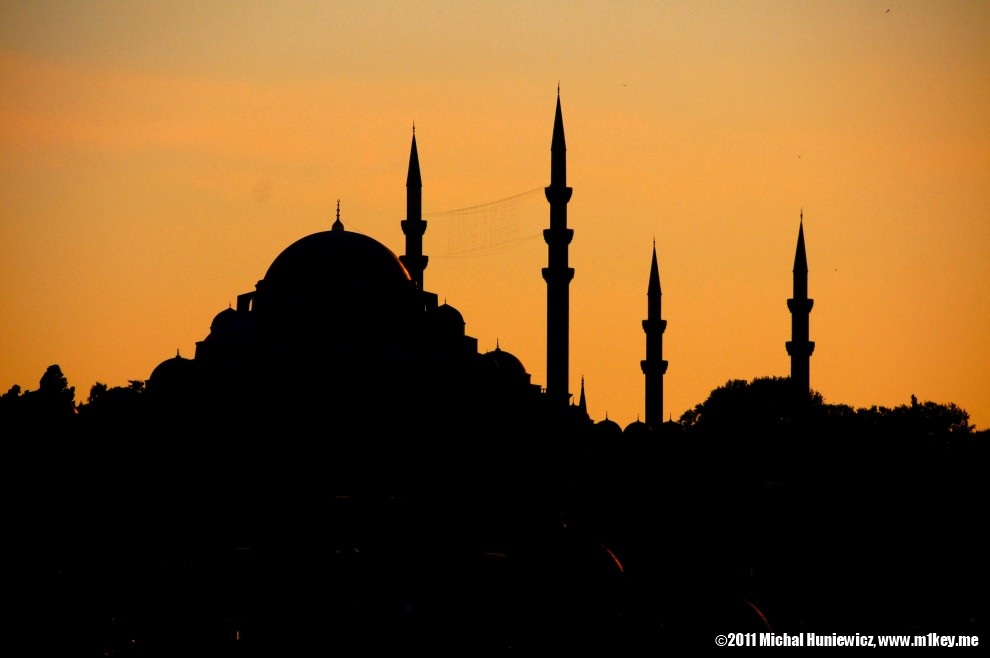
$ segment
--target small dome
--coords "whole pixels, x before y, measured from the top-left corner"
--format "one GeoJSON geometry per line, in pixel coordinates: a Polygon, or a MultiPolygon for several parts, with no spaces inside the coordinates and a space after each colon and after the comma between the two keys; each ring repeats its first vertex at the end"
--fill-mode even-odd
{"type": "Polygon", "coordinates": [[[148,391],[172,390],[187,386],[192,379],[196,367],[193,360],[182,357],[177,351],[176,356],[161,363],[153,370],[147,382],[148,391]]]}
{"type": "Polygon", "coordinates": [[[456,329],[463,332],[465,322],[462,314],[454,307],[445,302],[436,309],[436,319],[440,327],[452,330],[456,329]]]}
{"type": "Polygon", "coordinates": [[[638,419],[627,425],[623,432],[626,434],[644,434],[651,433],[649,426],[638,419]]]}
{"type": "Polygon", "coordinates": [[[230,307],[228,307],[215,316],[210,326],[211,332],[215,332],[228,326],[237,321],[238,317],[237,311],[230,307]]]}
{"type": "Polygon", "coordinates": [[[455,308],[445,303],[434,309],[432,313],[432,322],[437,340],[451,349],[458,351],[463,350],[463,340],[465,336],[465,322],[461,313],[455,308]]]}
{"type": "Polygon", "coordinates": [[[595,424],[595,430],[598,432],[612,434],[620,434],[622,430],[621,426],[616,422],[606,417],[604,420],[600,421],[595,424]]]}
{"type": "Polygon", "coordinates": [[[497,345],[495,349],[484,354],[483,358],[486,365],[500,371],[525,375],[526,371],[523,365],[519,359],[511,353],[504,351],[497,345]]]}

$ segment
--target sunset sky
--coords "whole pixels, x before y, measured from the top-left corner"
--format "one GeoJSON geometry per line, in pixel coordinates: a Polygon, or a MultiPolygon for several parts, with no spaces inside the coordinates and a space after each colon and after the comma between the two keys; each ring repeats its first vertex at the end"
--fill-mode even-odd
{"type": "Polygon", "coordinates": [[[414,122],[423,180],[427,288],[461,311],[482,352],[499,346],[521,358],[535,383],[546,384],[546,244],[551,124],[559,84],[568,151],[570,251],[570,389],[576,394],[584,377],[590,415],[626,424],[643,417],[646,296],[652,245],[656,242],[663,294],[665,415],[676,419],[730,379],[789,375],[791,268],[802,210],[808,255],[813,387],[828,403],[892,407],[918,400],[958,404],[980,430],[990,427],[990,2],[974,1],[834,0],[389,2],[7,1],[0,5],[0,389],[35,389],[47,366],[58,363],[83,403],[96,381],[113,387],[148,378],[155,366],[177,352],[191,358],[215,315],[253,288],[282,249],[307,234],[330,228],[339,198],[344,225],[404,253],[405,181],[414,122]]]}

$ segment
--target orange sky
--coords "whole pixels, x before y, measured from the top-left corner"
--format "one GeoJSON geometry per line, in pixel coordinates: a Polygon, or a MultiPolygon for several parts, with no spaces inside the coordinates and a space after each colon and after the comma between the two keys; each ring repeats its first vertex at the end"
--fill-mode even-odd
{"type": "Polygon", "coordinates": [[[571,228],[571,390],[585,377],[590,413],[626,424],[642,416],[646,294],[652,241],[656,239],[664,297],[665,413],[677,418],[728,380],[788,374],[790,272],[802,208],[813,298],[811,384],[830,403],[894,406],[918,399],[960,405],[980,429],[990,422],[990,3],[953,1],[547,2],[94,2],[4,2],[0,13],[0,393],[14,384],[33,390],[48,364],[59,363],[82,402],[95,382],[125,386],[179,351],[190,358],[215,314],[252,289],[281,250],[304,235],[329,228],[339,197],[343,222],[401,253],[409,142],[415,121],[424,186],[426,288],[461,310],[482,352],[499,346],[519,356],[537,383],[545,384],[545,242],[550,210],[540,190],[549,183],[551,127],[559,81],[567,136],[571,228]]]}

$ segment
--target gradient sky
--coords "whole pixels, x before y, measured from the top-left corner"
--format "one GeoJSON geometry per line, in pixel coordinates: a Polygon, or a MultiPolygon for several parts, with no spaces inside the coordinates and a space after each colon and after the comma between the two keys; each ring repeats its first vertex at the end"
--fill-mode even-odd
{"type": "Polygon", "coordinates": [[[344,224],[404,252],[405,178],[414,121],[424,185],[426,288],[461,311],[482,352],[499,346],[519,356],[537,383],[546,384],[545,264],[551,129],[559,82],[567,140],[572,264],[570,386],[576,394],[584,376],[591,417],[626,424],[643,417],[646,296],[652,243],[656,240],[663,293],[666,416],[678,417],[729,380],[788,375],[791,271],[802,208],[810,271],[812,386],[831,404],[895,406],[917,399],[958,404],[980,430],[990,426],[990,2],[926,1],[514,2],[2,1],[0,8],[0,388],[35,389],[47,365],[59,364],[82,403],[94,382],[125,386],[177,352],[191,358],[215,314],[251,290],[283,248],[333,222],[338,198],[344,224]]]}

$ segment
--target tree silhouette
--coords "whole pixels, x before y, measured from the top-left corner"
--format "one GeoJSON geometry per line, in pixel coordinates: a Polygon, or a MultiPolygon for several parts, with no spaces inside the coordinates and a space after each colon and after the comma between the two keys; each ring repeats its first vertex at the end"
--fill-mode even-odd
{"type": "Polygon", "coordinates": [[[54,364],[48,367],[40,379],[38,389],[21,393],[20,386],[14,385],[0,400],[0,410],[5,424],[14,425],[13,429],[22,430],[27,429],[31,426],[50,429],[55,425],[62,426],[76,414],[75,389],[70,386],[59,365],[54,364]]]}
{"type": "Polygon", "coordinates": [[[91,404],[97,401],[107,393],[109,387],[105,384],[97,381],[91,388],[87,402],[91,404]]]}
{"type": "Polygon", "coordinates": [[[40,380],[38,389],[35,394],[40,403],[46,411],[50,410],[53,414],[58,415],[75,412],[75,388],[70,386],[59,365],[53,364],[47,368],[40,380]]]}
{"type": "MultiPolygon", "coordinates": [[[[707,399],[681,415],[680,422],[685,429],[693,433],[746,432],[765,432],[785,427],[799,418],[799,412],[805,411],[800,401],[795,398],[789,377],[758,377],[749,382],[742,380],[730,380],[725,384],[713,390],[707,399]]],[[[820,407],[824,402],[821,393],[811,392],[811,407],[820,407]]]]}
{"type": "Polygon", "coordinates": [[[145,407],[144,401],[145,384],[144,380],[130,380],[127,387],[110,387],[100,382],[95,383],[91,388],[87,403],[79,406],[79,414],[87,429],[102,432],[125,429],[130,432],[148,420],[144,415],[145,407]]]}

